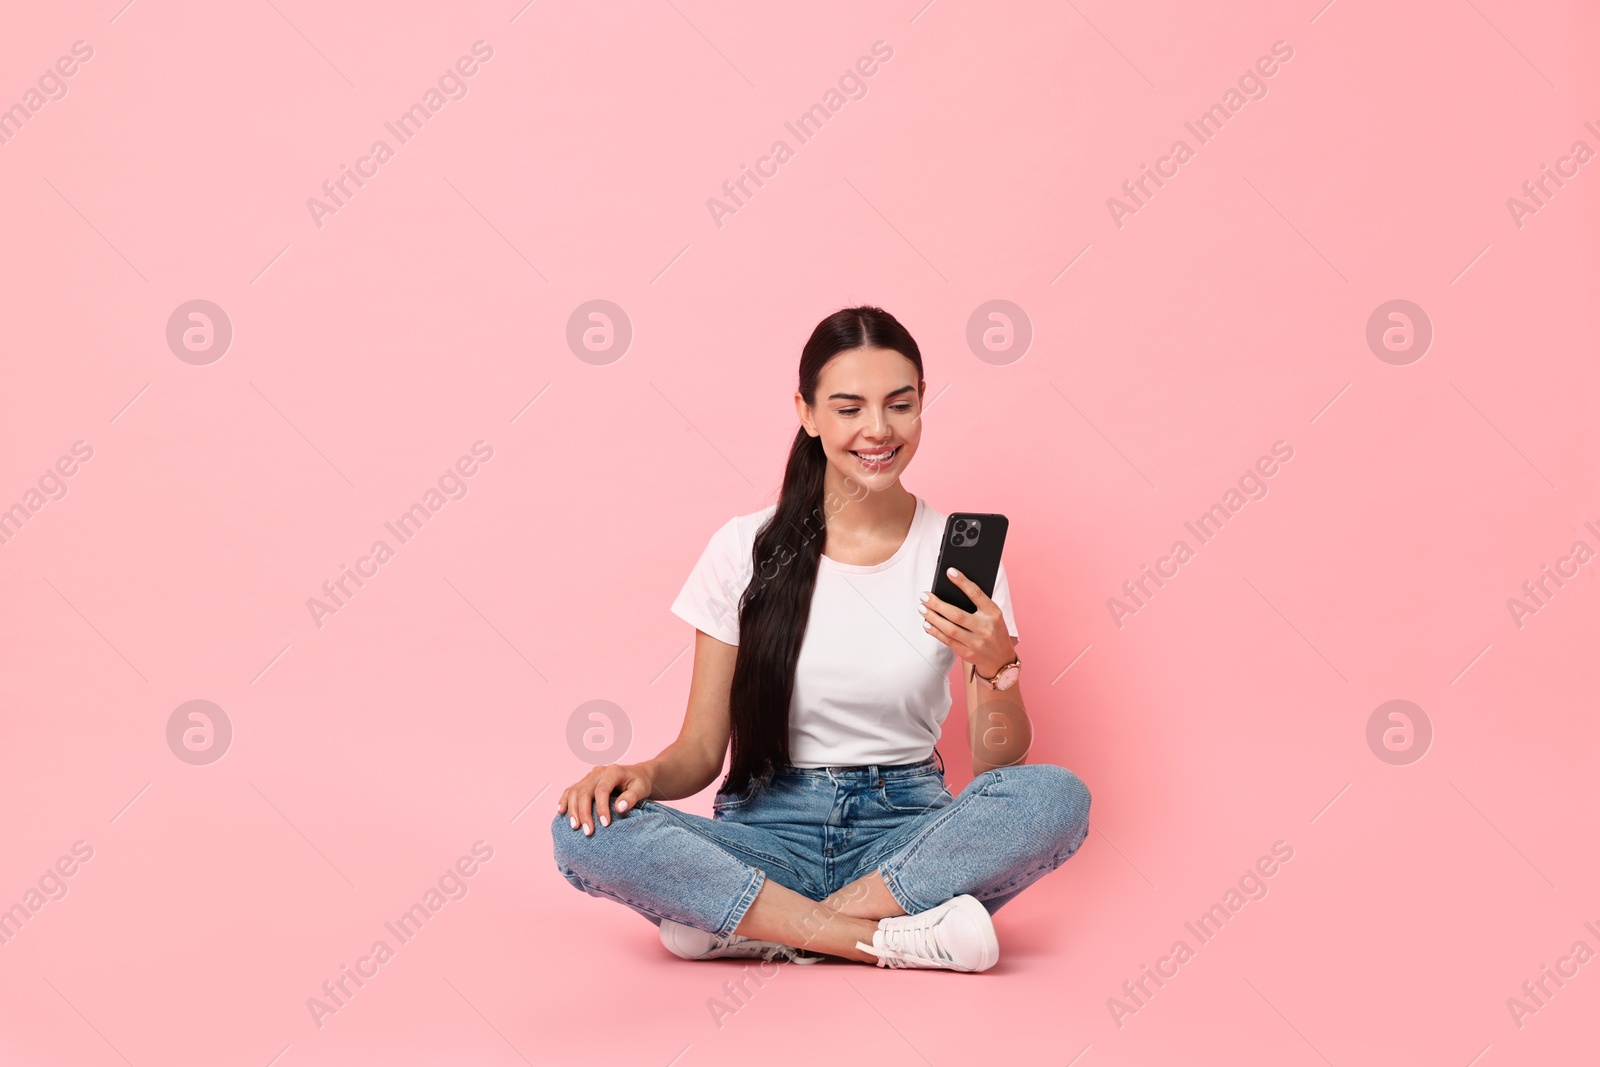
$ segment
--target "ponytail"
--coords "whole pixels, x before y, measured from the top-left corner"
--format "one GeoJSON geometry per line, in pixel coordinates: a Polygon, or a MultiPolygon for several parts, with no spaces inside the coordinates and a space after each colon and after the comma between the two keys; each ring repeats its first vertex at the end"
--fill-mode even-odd
{"type": "MultiPolygon", "coordinates": [[[[756,534],[752,550],[752,575],[739,603],[739,645],[730,691],[731,757],[723,791],[740,792],[755,778],[766,780],[789,765],[789,712],[793,696],[795,671],[809,619],[811,602],[826,536],[824,493],[827,460],[820,440],[801,425],[792,441],[779,500],[773,513],[756,534]]],[[[923,363],[916,342],[894,316],[876,307],[864,306],[837,311],[819,323],[801,352],[798,392],[811,407],[822,369],[839,353],[866,347],[896,350],[914,363],[920,381],[923,363]]]]}

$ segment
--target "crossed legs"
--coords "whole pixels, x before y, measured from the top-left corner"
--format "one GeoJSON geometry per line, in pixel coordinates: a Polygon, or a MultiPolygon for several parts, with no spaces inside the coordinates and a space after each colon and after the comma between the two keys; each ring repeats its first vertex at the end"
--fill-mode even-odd
{"type": "Polygon", "coordinates": [[[740,935],[861,962],[876,963],[878,958],[855,947],[857,940],[871,945],[880,918],[905,914],[875,870],[842,888],[819,903],[768,878],[734,932],[740,935]]]}
{"type": "Polygon", "coordinates": [[[1072,771],[1054,765],[1032,764],[987,771],[971,781],[958,797],[907,828],[907,834],[862,862],[871,870],[820,901],[798,891],[815,881],[767,828],[694,816],[648,800],[591,837],[573,835],[563,815],[552,821],[557,864],[570,883],[589,893],[622,902],[658,922],[667,918],[716,933],[727,933],[740,906],[745,910],[730,932],[864,963],[875,958],[855,947],[857,940],[871,945],[879,919],[930,909],[958,894],[971,894],[991,912],[1076,853],[1088,830],[1089,792],[1072,771]],[[641,855],[671,855],[672,864],[643,863],[641,855]]]}

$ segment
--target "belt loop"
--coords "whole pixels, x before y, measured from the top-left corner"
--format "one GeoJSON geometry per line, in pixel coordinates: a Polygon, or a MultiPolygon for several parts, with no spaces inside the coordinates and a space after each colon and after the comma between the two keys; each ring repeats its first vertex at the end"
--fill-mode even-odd
{"type": "Polygon", "coordinates": [[[941,776],[945,775],[945,767],[942,755],[936,746],[934,750],[934,755],[936,759],[941,776]]]}

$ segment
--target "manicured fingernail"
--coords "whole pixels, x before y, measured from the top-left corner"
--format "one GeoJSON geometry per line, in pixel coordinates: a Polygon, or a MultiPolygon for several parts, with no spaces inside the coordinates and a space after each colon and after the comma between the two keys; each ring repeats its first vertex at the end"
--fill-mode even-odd
{"type": "Polygon", "coordinates": [[[920,614],[926,615],[927,609],[926,605],[919,605],[918,610],[920,614]]]}
{"type": "Polygon", "coordinates": [[[577,829],[578,825],[578,821],[576,820],[575,816],[569,816],[569,823],[572,829],[577,829]]]}
{"type": "Polygon", "coordinates": [[[947,574],[952,577],[959,576],[960,572],[954,567],[948,567],[947,570],[947,574]]]}
{"type": "Polygon", "coordinates": [[[600,819],[601,826],[609,826],[609,820],[607,816],[602,816],[600,819]]]}
{"type": "Polygon", "coordinates": [[[583,833],[587,836],[591,836],[593,832],[592,826],[585,824],[583,829],[583,833]]]}
{"type": "Polygon", "coordinates": [[[626,801],[619,801],[616,806],[619,813],[626,809],[628,805],[626,801]]]}
{"type": "Polygon", "coordinates": [[[925,603],[929,598],[930,594],[929,592],[924,592],[920,594],[919,599],[925,603]]]}

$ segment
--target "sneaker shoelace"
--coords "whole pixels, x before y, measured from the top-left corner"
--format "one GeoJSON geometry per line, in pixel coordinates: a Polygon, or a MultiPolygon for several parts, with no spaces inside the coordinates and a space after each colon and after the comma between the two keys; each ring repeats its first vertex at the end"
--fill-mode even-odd
{"type": "Polygon", "coordinates": [[[775,956],[782,956],[793,963],[802,964],[812,964],[820,961],[823,957],[819,955],[810,953],[784,945],[780,945],[777,951],[766,957],[769,961],[775,956]]]}
{"type": "Polygon", "coordinates": [[[879,957],[877,966],[904,968],[916,966],[920,963],[950,963],[951,957],[942,950],[942,946],[934,933],[934,924],[908,924],[904,926],[880,927],[875,936],[873,946],[857,941],[855,947],[879,957]]]}
{"type": "Polygon", "coordinates": [[[784,944],[747,939],[723,945],[722,955],[740,957],[759,957],[771,960],[780,956],[791,962],[802,964],[817,963],[823,957],[808,953],[784,944]]]}

